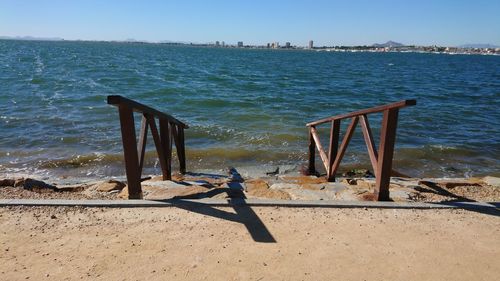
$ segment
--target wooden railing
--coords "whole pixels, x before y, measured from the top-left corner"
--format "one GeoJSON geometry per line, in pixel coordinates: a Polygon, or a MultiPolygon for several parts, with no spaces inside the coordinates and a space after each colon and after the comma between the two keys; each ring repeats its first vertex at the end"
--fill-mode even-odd
{"type": "Polygon", "coordinates": [[[148,130],[149,128],[154,141],[162,172],[163,180],[171,180],[172,143],[173,139],[177,150],[177,155],[179,160],[180,172],[184,174],[186,170],[185,157],[184,130],[189,127],[184,123],[169,115],[129,99],[116,95],[107,96],[107,103],[118,107],[122,138],[125,164],[128,187],[129,199],[142,199],[141,177],[143,166],[148,130]],[[137,144],[133,112],[138,112],[142,114],[142,119],[139,144],[137,144]],[[159,119],[159,131],[155,119],[159,119]]]}
{"type": "Polygon", "coordinates": [[[405,100],[397,102],[362,110],[318,120],[307,124],[309,128],[309,163],[308,170],[310,174],[316,174],[315,163],[315,152],[317,147],[318,152],[327,172],[327,177],[328,181],[334,181],[336,172],[345,153],[350,140],[358,123],[361,123],[362,131],[376,179],[374,199],[379,200],[389,200],[389,191],[390,177],[393,172],[392,167],[392,162],[396,133],[399,109],[408,106],[416,105],[416,100],[405,100]],[[369,124],[367,115],[378,112],[383,112],[383,117],[380,135],[379,149],[377,150],[369,124]],[[327,155],[320,141],[316,126],[331,122],[330,137],[330,141],[328,153],[327,155]],[[343,138],[342,143],[338,146],[339,141],[341,120],[351,118],[351,121],[343,138]]]}

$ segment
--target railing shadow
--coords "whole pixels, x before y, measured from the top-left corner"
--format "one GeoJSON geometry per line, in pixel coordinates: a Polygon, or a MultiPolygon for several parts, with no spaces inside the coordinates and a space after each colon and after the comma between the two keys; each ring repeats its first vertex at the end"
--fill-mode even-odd
{"type": "Polygon", "coordinates": [[[433,182],[427,181],[422,181],[420,182],[428,188],[429,189],[421,188],[423,187],[416,188],[417,191],[434,193],[440,195],[454,198],[453,202],[454,201],[472,202],[476,202],[476,201],[469,198],[457,195],[443,188],[437,184],[433,182]]]}
{"type": "Polygon", "coordinates": [[[432,203],[438,205],[454,206],[468,211],[475,212],[483,214],[488,215],[499,217],[500,215],[500,208],[499,210],[500,204],[496,203],[498,202],[492,203],[487,203],[494,206],[484,206],[469,204],[474,202],[472,202],[454,201],[448,201],[436,203],[432,203]]]}
{"type": "Polygon", "coordinates": [[[276,241],[263,222],[251,207],[247,205],[245,201],[246,197],[243,191],[243,187],[240,181],[242,178],[234,168],[231,169],[232,179],[239,179],[236,181],[227,182],[228,188],[220,188],[214,189],[204,192],[182,196],[177,196],[171,199],[159,200],[153,200],[155,201],[166,202],[171,204],[176,207],[189,211],[226,220],[244,224],[255,242],[268,243],[276,243],[276,241]],[[212,197],[222,193],[227,193],[230,202],[235,212],[236,213],[227,212],[199,202],[188,201],[187,199],[206,198],[212,197]]]}
{"type": "Polygon", "coordinates": [[[452,200],[436,203],[435,204],[460,207],[458,208],[487,215],[500,216],[500,212],[498,203],[487,203],[491,206],[483,206],[470,203],[478,203],[477,201],[466,197],[455,194],[433,182],[427,181],[420,182],[427,188],[420,187],[415,190],[422,192],[436,193],[436,194],[453,198],[452,200]]]}
{"type": "Polygon", "coordinates": [[[230,221],[244,224],[255,242],[268,243],[276,243],[276,240],[259,217],[249,206],[242,204],[233,205],[234,213],[221,210],[207,205],[203,203],[196,202],[176,198],[178,199],[152,200],[156,201],[169,203],[178,208],[197,213],[230,221]]]}

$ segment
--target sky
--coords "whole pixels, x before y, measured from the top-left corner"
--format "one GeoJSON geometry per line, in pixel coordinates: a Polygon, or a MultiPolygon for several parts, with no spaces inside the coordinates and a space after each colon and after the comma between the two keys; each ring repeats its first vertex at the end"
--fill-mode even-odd
{"type": "Polygon", "coordinates": [[[219,41],[234,45],[238,41],[254,45],[272,42],[289,42],[293,45],[304,46],[312,39],[315,46],[352,45],[369,45],[393,40],[404,44],[454,46],[472,43],[485,43],[500,45],[500,0],[454,0],[411,0],[341,0],[281,0],[143,0],[0,0],[0,36],[60,37],[69,40],[121,40],[132,39],[150,41],[171,41],[205,43],[219,41]]]}

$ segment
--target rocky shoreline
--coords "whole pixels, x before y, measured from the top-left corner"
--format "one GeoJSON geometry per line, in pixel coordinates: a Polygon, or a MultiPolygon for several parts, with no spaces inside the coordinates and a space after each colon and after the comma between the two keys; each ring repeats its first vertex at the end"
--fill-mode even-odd
{"type": "MultiPolygon", "coordinates": [[[[332,200],[363,201],[372,200],[371,196],[375,184],[375,180],[368,171],[353,171],[345,174],[335,182],[327,182],[325,177],[305,176],[297,172],[288,172],[280,173],[279,168],[275,171],[258,175],[250,173],[243,176],[234,168],[230,168],[223,173],[206,172],[188,173],[184,175],[174,174],[171,181],[163,181],[161,176],[152,176],[147,180],[142,182],[143,198],[153,200],[164,199],[241,198],[295,200],[332,200]]],[[[500,202],[500,178],[487,176],[482,178],[409,178],[395,177],[391,178],[390,195],[392,200],[398,202],[436,202],[461,201],[500,202]]],[[[66,184],[62,183],[49,183],[43,180],[21,177],[0,178],[0,199],[96,199],[119,200],[128,199],[126,182],[114,179],[90,181],[79,183],[66,184]]]]}

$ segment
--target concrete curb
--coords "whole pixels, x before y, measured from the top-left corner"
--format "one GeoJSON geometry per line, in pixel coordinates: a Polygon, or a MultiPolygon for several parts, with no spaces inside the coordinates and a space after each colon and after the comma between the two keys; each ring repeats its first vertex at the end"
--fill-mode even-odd
{"type": "Polygon", "coordinates": [[[174,207],[180,205],[197,207],[206,206],[226,207],[239,206],[272,207],[301,207],[324,208],[362,208],[397,209],[463,209],[472,210],[487,209],[500,212],[500,202],[494,202],[490,203],[482,202],[455,202],[433,203],[428,203],[388,202],[352,201],[329,201],[277,200],[245,199],[200,199],[196,200],[180,199],[156,200],[70,200],[48,199],[44,200],[28,199],[0,199],[0,207],[15,206],[53,206],[108,207],[134,208],[155,207],[174,207]]]}

